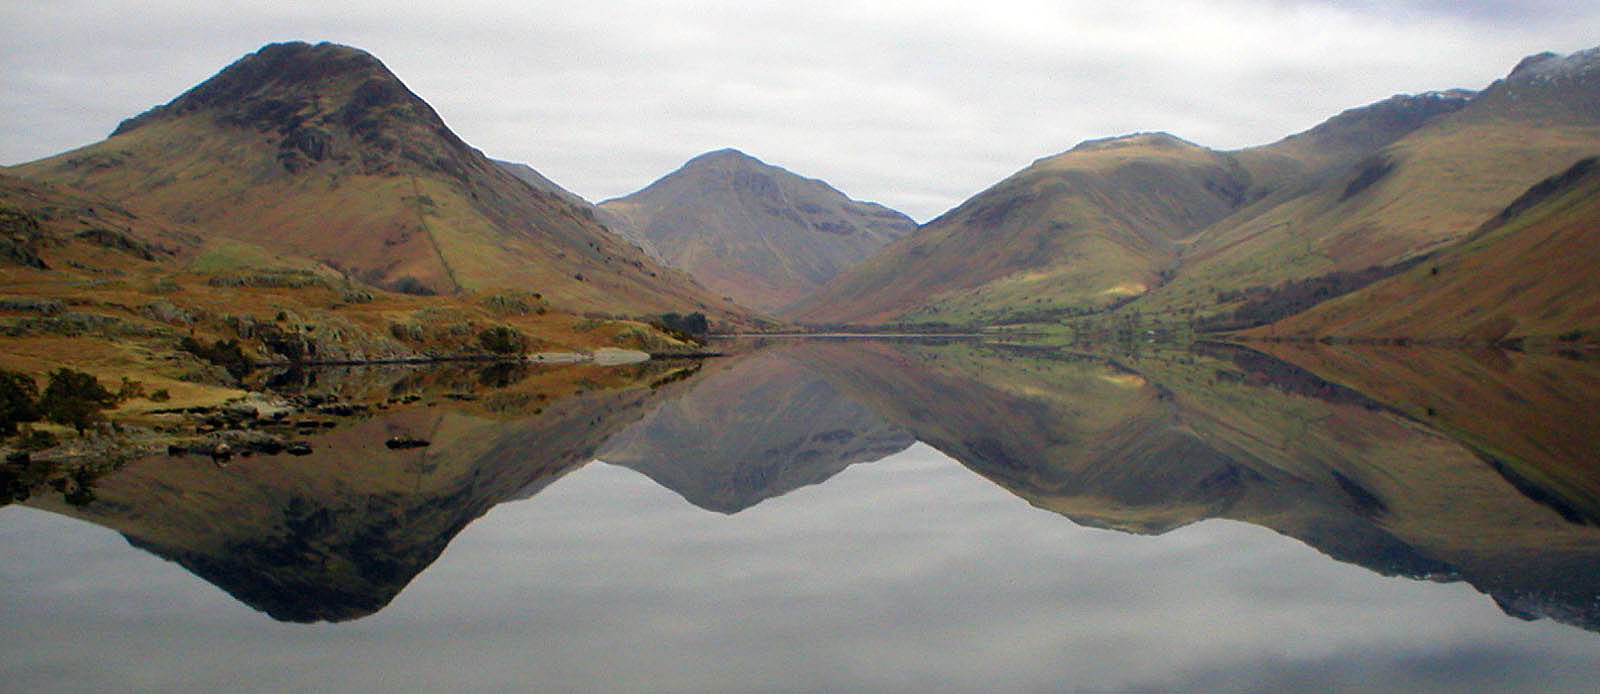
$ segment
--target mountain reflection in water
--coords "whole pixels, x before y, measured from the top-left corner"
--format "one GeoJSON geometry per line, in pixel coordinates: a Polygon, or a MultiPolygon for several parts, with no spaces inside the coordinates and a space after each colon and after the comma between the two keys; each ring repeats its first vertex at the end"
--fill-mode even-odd
{"type": "Polygon", "coordinates": [[[543,367],[530,373],[442,376],[351,370],[285,376],[280,386],[337,391],[352,399],[427,390],[429,377],[449,381],[437,390],[474,395],[424,400],[352,420],[313,438],[313,455],[255,456],[222,467],[194,456],[139,459],[95,481],[90,503],[70,505],[60,494],[38,493],[24,503],[115,529],[137,547],[171,560],[277,620],[348,621],[380,610],[442,553],[456,535],[498,503],[533,497],[555,480],[596,459],[637,471],[701,508],[729,515],[924,442],[1006,491],[1078,525],[1149,536],[1215,517],[1245,522],[1299,540],[1330,557],[1387,575],[1439,582],[1464,581],[1492,598],[1507,614],[1600,630],[1600,442],[1590,417],[1600,403],[1600,368],[1593,362],[1536,354],[1269,345],[1275,356],[1235,346],[1206,344],[1107,357],[1058,345],[949,341],[792,341],[697,365],[543,367]],[[387,451],[383,442],[398,434],[420,436],[431,446],[387,451]]]}

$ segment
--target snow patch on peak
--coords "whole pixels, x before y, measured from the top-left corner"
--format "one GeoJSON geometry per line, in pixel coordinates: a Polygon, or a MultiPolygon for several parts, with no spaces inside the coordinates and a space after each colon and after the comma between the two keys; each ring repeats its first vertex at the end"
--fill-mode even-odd
{"type": "Polygon", "coordinates": [[[1584,77],[1600,69],[1600,46],[1574,53],[1564,57],[1554,53],[1546,52],[1524,58],[1511,72],[1507,79],[1516,81],[1543,82],[1558,79],[1584,77]]]}

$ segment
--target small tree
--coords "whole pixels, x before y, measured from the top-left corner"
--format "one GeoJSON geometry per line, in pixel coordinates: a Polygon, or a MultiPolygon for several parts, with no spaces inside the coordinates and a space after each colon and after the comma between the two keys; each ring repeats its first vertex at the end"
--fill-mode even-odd
{"type": "Polygon", "coordinates": [[[17,423],[37,421],[41,414],[37,403],[38,395],[37,385],[32,377],[22,373],[6,370],[0,370],[0,436],[9,436],[17,434],[17,423]]]}
{"type": "Polygon", "coordinates": [[[515,328],[501,325],[488,328],[479,333],[478,339],[482,347],[491,353],[507,355],[524,353],[527,347],[528,338],[515,328]]]}
{"type": "Polygon", "coordinates": [[[49,382],[39,402],[39,408],[49,421],[74,427],[80,434],[91,425],[103,419],[100,410],[117,405],[117,396],[106,389],[90,374],[61,367],[51,374],[49,382]]]}

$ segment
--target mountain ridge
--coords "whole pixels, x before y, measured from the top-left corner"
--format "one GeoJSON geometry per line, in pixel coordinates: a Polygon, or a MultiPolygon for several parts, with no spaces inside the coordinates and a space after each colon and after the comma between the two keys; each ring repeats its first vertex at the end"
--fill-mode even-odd
{"type": "Polygon", "coordinates": [[[1464,238],[1529,186],[1600,150],[1600,48],[1564,56],[1534,56],[1480,91],[1450,89],[1395,96],[1339,113],[1310,128],[1265,145],[1230,151],[1214,151],[1165,133],[1141,133],[1084,141],[1066,151],[1045,157],[973,196],[846,273],[783,315],[790,319],[822,325],[942,325],[1049,324],[1112,311],[1206,321],[1239,308],[1242,298],[1299,281],[1315,283],[1412,262],[1464,238]]]}

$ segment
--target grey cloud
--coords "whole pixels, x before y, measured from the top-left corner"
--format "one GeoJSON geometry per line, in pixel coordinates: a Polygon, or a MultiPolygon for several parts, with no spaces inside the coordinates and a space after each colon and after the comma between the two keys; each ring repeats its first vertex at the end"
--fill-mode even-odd
{"type": "Polygon", "coordinates": [[[498,158],[526,162],[586,198],[626,195],[708,149],[731,146],[927,220],[1037,158],[1065,150],[1081,140],[1141,130],[1165,130],[1207,146],[1228,149],[1273,141],[1339,112],[1401,92],[1488,84],[1529,53],[1589,48],[1600,9],[1551,3],[1342,3],[1270,0],[1215,0],[1206,4],[1155,2],[995,2],[691,3],[632,0],[512,5],[481,0],[443,5],[376,3],[215,3],[64,0],[52,3],[8,3],[0,11],[16,42],[0,60],[0,162],[16,164],[101,139],[122,119],[170,99],[261,44],[282,39],[331,40],[367,49],[384,61],[469,142],[498,158]]]}

